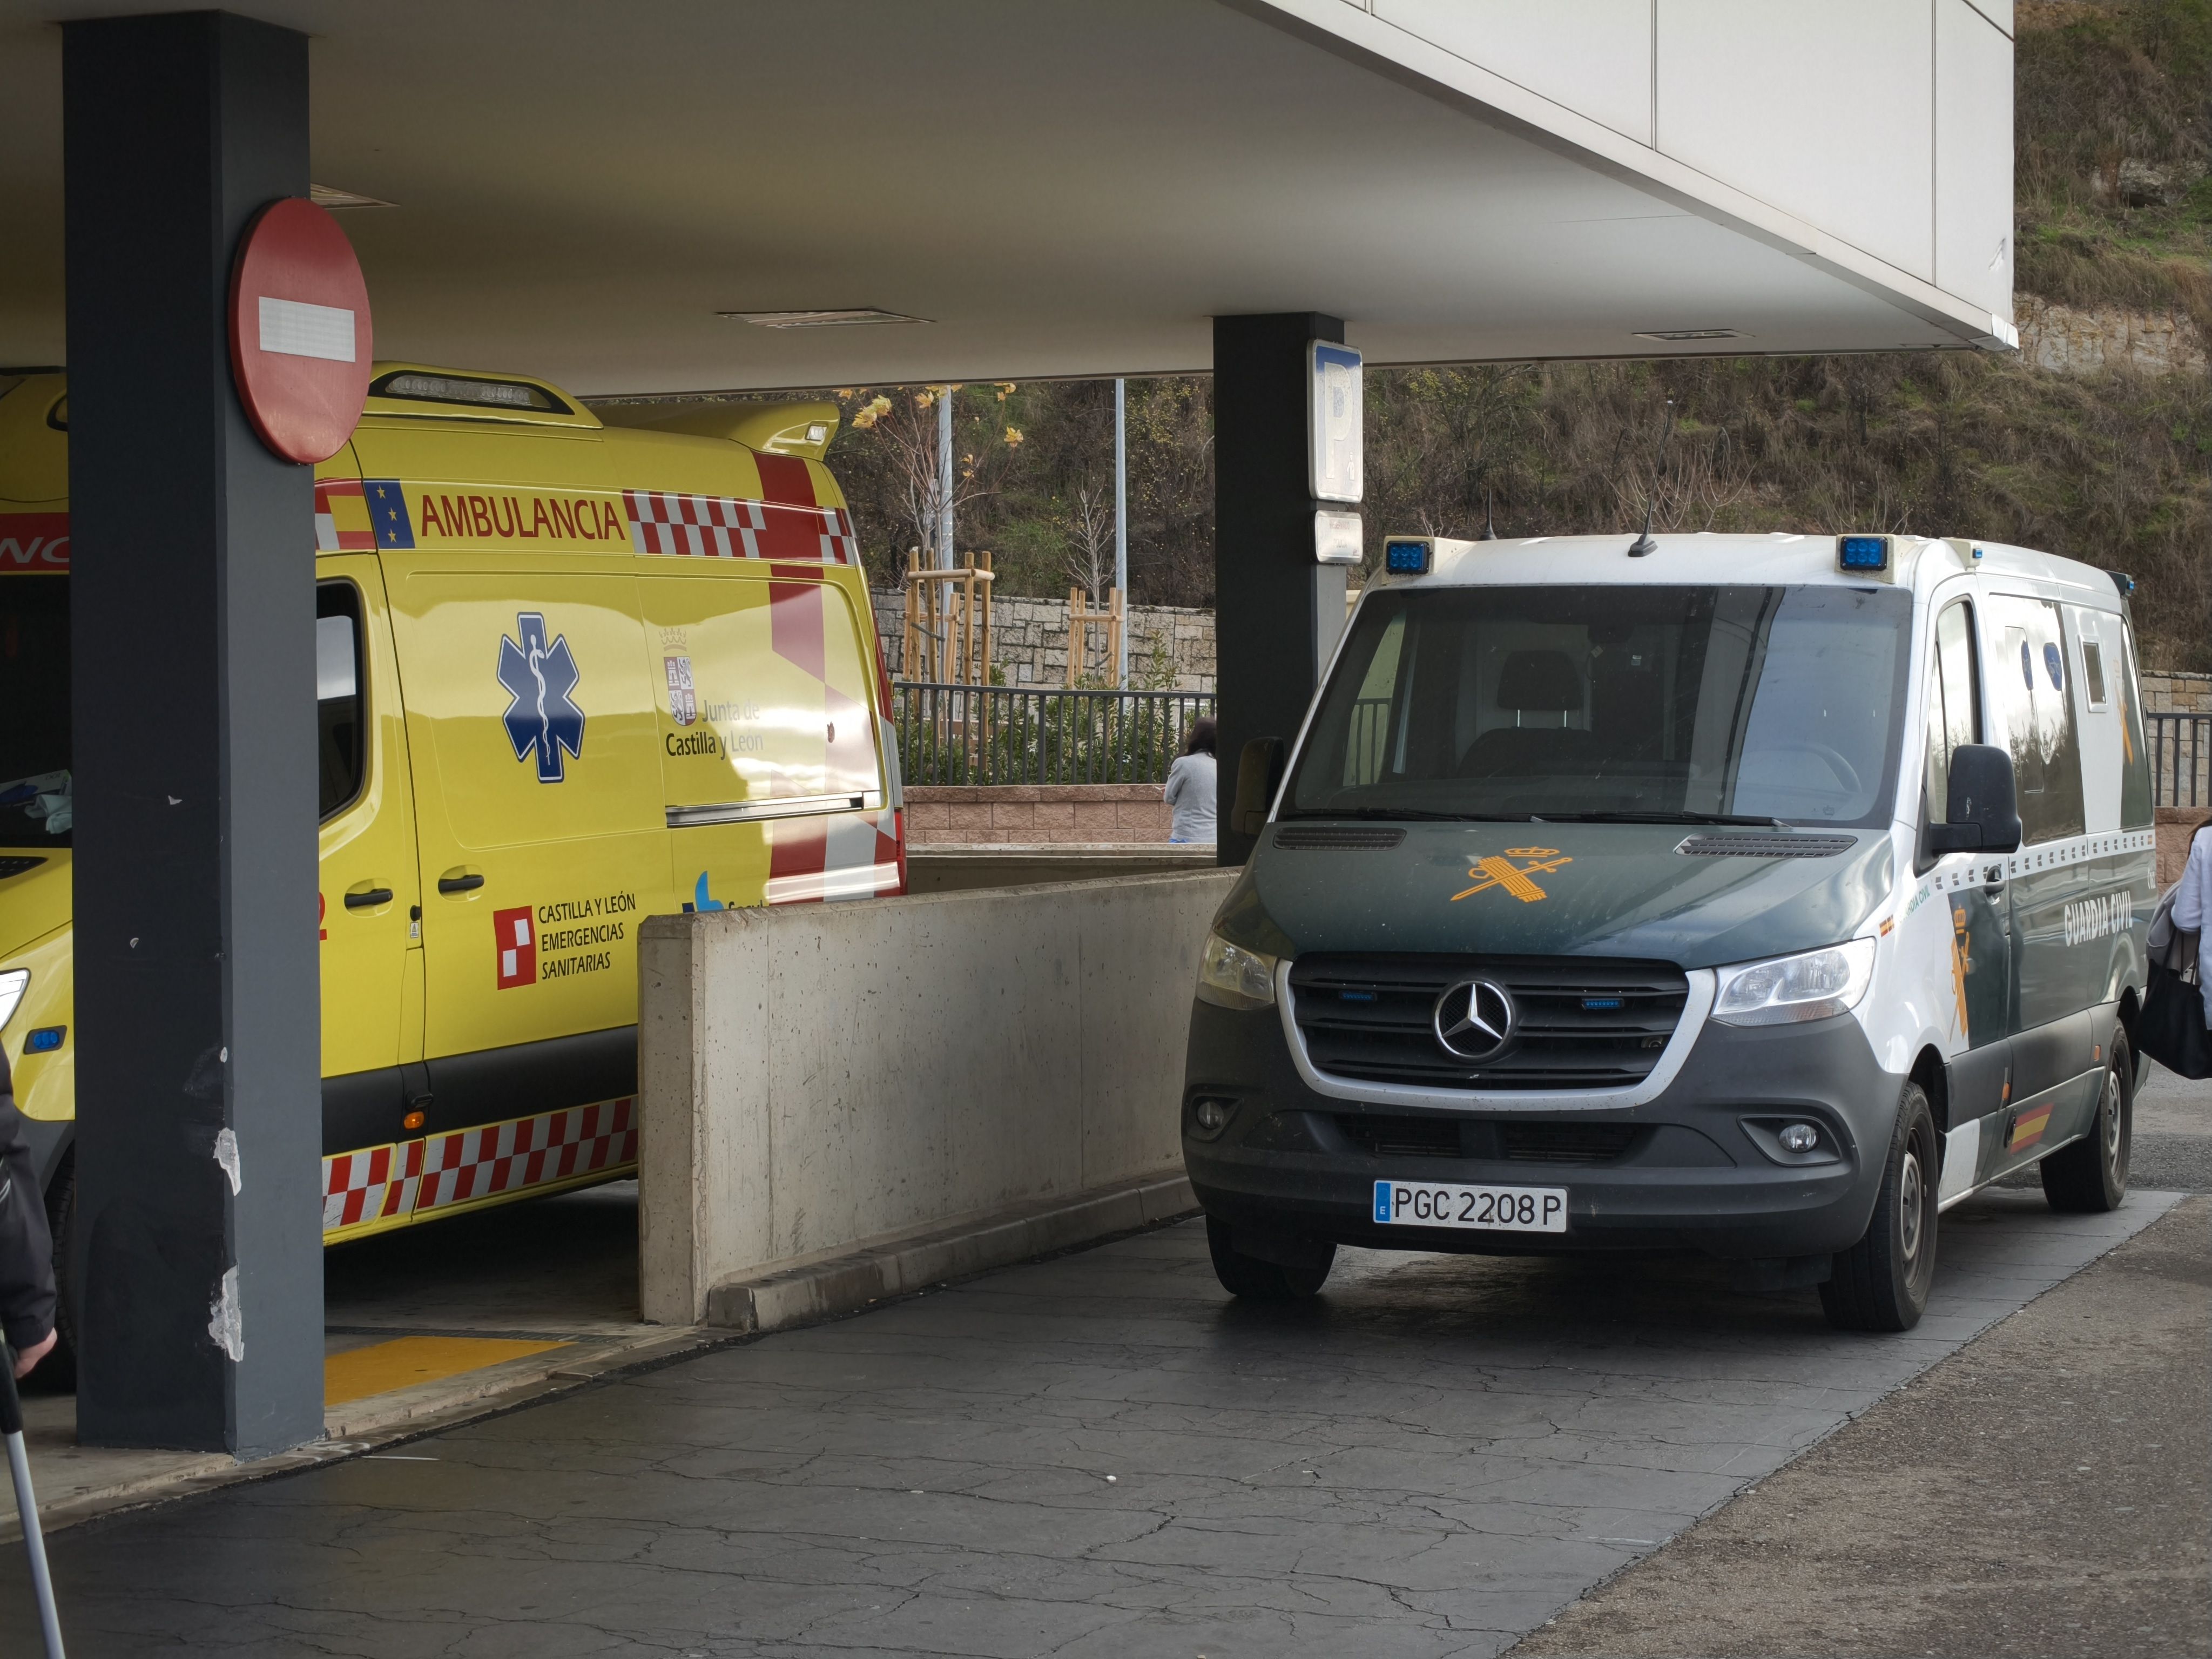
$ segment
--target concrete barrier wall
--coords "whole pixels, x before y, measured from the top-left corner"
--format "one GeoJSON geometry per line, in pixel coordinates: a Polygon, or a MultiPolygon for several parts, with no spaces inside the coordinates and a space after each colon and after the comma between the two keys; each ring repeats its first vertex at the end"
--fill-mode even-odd
{"type": "Polygon", "coordinates": [[[1178,1105],[1192,986],[1205,928],[1236,872],[1207,871],[1059,885],[651,918],[641,928],[641,1294],[647,1320],[689,1324],[706,1319],[713,1289],[855,1252],[889,1239],[1158,1178],[1179,1171],[1178,1105]]]}

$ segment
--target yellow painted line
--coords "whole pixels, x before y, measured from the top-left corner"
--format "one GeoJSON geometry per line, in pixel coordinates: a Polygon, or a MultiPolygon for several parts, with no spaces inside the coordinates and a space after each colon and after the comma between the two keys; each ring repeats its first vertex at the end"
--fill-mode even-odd
{"type": "Polygon", "coordinates": [[[331,1355],[325,1358],[325,1405],[331,1407],[484,1368],[507,1361],[571,1346],[568,1342],[487,1338],[404,1337],[331,1355]]]}

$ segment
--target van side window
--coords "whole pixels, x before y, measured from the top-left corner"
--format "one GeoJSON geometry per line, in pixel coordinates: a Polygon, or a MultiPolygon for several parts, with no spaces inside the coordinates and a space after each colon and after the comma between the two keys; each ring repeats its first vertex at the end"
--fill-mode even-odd
{"type": "Polygon", "coordinates": [[[349,581],[332,581],[318,584],[315,642],[320,818],[326,820],[359,797],[367,779],[366,708],[362,686],[359,594],[349,581]]]}
{"type": "Polygon", "coordinates": [[[1947,821],[1949,756],[1956,746],[1981,742],[1981,726],[1972,612],[1971,604],[1962,600],[1948,605],[1939,616],[1935,639],[1936,657],[1929,706],[1929,755],[1926,778],[1926,814],[1930,823],[1947,821]]]}
{"type": "Polygon", "coordinates": [[[1402,613],[1393,617],[1385,628],[1358,690],[1344,758],[1343,783],[1353,787],[1374,784],[1382,773],[1390,726],[1390,712],[1398,680],[1406,619],[1402,613]]]}
{"type": "Polygon", "coordinates": [[[2155,816],[2150,758],[2141,708],[2138,671],[2133,650],[2131,630],[2123,623],[2114,665],[2122,722],[2123,760],[2120,822],[2124,829],[2136,830],[2152,827],[2155,816]]]}
{"type": "Polygon", "coordinates": [[[2096,641],[2085,638],[2081,641],[2087,705],[2091,709],[2102,709],[2107,706],[2108,699],[2100,645],[2096,641]]]}
{"type": "Polygon", "coordinates": [[[2058,607],[2049,601],[1996,595],[1989,603],[2000,632],[1990,677],[2014,770],[2025,842],[2045,842],[2083,834],[2085,824],[2081,761],[2058,607]]]}

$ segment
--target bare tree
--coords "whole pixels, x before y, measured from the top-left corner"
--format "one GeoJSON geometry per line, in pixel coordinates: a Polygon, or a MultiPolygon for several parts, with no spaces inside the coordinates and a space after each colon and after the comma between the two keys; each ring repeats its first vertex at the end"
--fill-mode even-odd
{"type": "Polygon", "coordinates": [[[1066,514],[1067,550],[1062,568],[1071,581],[1085,589],[1093,605],[1100,601],[1110,585],[1114,560],[1115,520],[1110,489],[1101,488],[1087,473],[1076,490],[1073,510],[1066,514]]]}

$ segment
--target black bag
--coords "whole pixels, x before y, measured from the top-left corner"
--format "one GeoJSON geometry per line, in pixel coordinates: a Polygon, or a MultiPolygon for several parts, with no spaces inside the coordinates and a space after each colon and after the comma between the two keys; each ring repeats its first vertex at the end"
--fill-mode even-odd
{"type": "Polygon", "coordinates": [[[2145,999],[2136,1030],[2137,1045],[2143,1053],[2180,1076],[2196,1080],[2212,1077],[2212,1033],[2206,1030],[2204,1006],[2195,969],[2177,973],[2154,958],[2149,963],[2145,999]]]}

